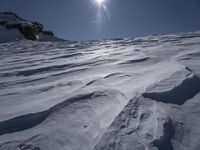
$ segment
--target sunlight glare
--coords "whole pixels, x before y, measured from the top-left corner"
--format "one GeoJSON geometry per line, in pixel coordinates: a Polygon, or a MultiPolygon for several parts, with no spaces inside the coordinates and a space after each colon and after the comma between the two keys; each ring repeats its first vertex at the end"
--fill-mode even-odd
{"type": "Polygon", "coordinates": [[[98,3],[100,5],[106,0],[95,0],[97,4],[98,3]]]}

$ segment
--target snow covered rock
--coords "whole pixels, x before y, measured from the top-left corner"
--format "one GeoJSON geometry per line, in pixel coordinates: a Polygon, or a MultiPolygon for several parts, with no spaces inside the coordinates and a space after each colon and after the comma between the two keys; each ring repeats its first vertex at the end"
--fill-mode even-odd
{"type": "Polygon", "coordinates": [[[53,32],[44,30],[43,25],[37,22],[30,22],[21,18],[15,14],[11,12],[0,12],[0,42],[7,42],[21,39],[34,40],[40,40],[44,39],[45,40],[44,36],[48,39],[52,39],[56,40],[56,38],[54,36],[53,32]]]}

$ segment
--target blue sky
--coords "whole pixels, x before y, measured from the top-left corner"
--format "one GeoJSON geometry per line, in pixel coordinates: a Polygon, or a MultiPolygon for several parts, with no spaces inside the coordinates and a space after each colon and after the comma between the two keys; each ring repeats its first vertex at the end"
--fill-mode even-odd
{"type": "Polygon", "coordinates": [[[142,36],[152,34],[160,34],[200,30],[200,0],[108,0],[103,4],[106,6],[101,6],[95,5],[94,0],[0,0],[0,11],[12,11],[16,13],[20,16],[28,20],[37,21],[41,22],[45,27],[46,29],[51,30],[59,37],[71,40],[78,40],[101,39],[110,38],[133,37],[142,36]]]}

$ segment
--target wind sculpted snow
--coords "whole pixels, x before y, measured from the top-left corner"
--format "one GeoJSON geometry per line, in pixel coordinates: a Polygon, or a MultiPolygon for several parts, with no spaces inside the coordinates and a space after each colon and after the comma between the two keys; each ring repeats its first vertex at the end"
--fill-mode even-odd
{"type": "Polygon", "coordinates": [[[97,41],[75,42],[64,41],[44,42],[23,40],[19,41],[0,44],[0,150],[117,150],[197,150],[199,147],[200,131],[199,127],[200,123],[199,114],[200,116],[200,71],[199,67],[200,61],[200,33],[198,32],[156,36],[149,36],[141,38],[97,41]]]}

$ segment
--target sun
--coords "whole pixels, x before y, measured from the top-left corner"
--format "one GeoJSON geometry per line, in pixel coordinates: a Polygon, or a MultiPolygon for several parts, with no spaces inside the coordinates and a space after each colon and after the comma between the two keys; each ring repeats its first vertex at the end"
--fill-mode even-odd
{"type": "Polygon", "coordinates": [[[105,0],[95,0],[96,3],[100,5],[104,3],[105,0]]]}

